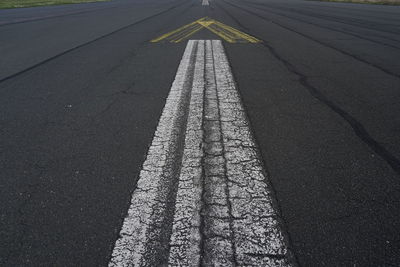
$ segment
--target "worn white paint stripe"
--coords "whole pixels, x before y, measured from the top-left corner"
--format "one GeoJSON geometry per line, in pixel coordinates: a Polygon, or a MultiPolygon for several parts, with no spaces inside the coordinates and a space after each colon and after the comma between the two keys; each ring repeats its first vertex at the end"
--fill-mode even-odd
{"type": "Polygon", "coordinates": [[[202,5],[204,6],[208,6],[209,4],[209,0],[202,0],[202,5]]]}
{"type": "Polygon", "coordinates": [[[292,266],[291,255],[279,221],[279,215],[274,209],[272,191],[255,143],[221,41],[196,41],[190,40],[187,46],[165,106],[151,146],[141,172],[137,188],[133,194],[130,208],[115,246],[109,266],[200,266],[292,266]],[[174,209],[168,208],[166,203],[175,204],[174,209]],[[156,260],[159,253],[167,255],[156,260]],[[177,171],[172,166],[179,166],[177,171]]]}
{"type": "Polygon", "coordinates": [[[206,71],[206,78],[207,86],[205,96],[204,129],[205,134],[204,143],[204,149],[205,153],[204,162],[204,186],[203,233],[203,266],[235,266],[234,252],[231,211],[229,206],[228,181],[226,175],[226,160],[224,154],[224,147],[222,137],[220,115],[217,93],[217,86],[216,82],[213,49],[212,42],[207,40],[206,71]]]}
{"type": "Polygon", "coordinates": [[[233,238],[236,263],[241,266],[289,266],[287,246],[279,223],[277,219],[278,215],[273,207],[273,198],[271,189],[257,151],[245,113],[221,41],[213,41],[214,61],[216,79],[223,139],[229,192],[229,198],[233,220],[233,238]]]}
{"type": "Polygon", "coordinates": [[[200,234],[199,230],[200,224],[200,217],[202,186],[202,156],[203,158],[202,143],[203,134],[202,127],[203,110],[204,78],[204,52],[205,41],[198,41],[198,44],[194,74],[186,133],[185,142],[177,193],[173,226],[170,245],[169,265],[176,266],[198,266],[200,262],[200,234]]]}
{"type": "Polygon", "coordinates": [[[120,233],[120,237],[116,242],[109,266],[142,266],[146,265],[146,258],[144,257],[146,245],[149,241],[149,229],[160,216],[163,208],[163,202],[165,202],[165,192],[166,188],[163,188],[163,179],[169,179],[169,177],[164,177],[165,169],[169,167],[166,163],[168,157],[170,157],[171,148],[174,144],[175,133],[174,124],[181,116],[179,107],[183,98],[185,81],[189,75],[190,65],[193,64],[192,55],[195,45],[194,41],[190,41],[186,48],[164,108],[151,145],[141,171],[137,186],[132,196],[131,203],[120,233]]]}

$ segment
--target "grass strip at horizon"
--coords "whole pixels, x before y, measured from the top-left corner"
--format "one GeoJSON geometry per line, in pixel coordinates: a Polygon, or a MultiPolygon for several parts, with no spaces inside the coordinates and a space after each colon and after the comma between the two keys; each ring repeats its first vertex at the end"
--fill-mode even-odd
{"type": "Polygon", "coordinates": [[[22,8],[27,7],[35,7],[42,6],[59,5],[69,4],[86,3],[97,2],[101,2],[110,1],[108,0],[4,0],[0,1],[0,9],[22,8]]]}

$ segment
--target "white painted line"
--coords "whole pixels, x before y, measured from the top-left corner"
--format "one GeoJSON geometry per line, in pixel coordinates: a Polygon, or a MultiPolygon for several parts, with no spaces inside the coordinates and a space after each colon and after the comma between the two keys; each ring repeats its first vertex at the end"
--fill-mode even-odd
{"type": "Polygon", "coordinates": [[[166,175],[171,167],[167,164],[167,160],[170,156],[172,147],[176,145],[175,139],[176,129],[174,126],[180,117],[180,105],[182,104],[185,92],[185,82],[190,74],[190,67],[194,63],[192,55],[195,51],[195,43],[192,41],[188,43],[172,86],[150,148],[143,166],[138,182],[137,187],[133,193],[130,206],[122,228],[120,232],[120,237],[116,242],[109,266],[142,266],[147,265],[149,260],[145,256],[147,246],[151,237],[150,232],[153,225],[156,221],[161,219],[163,211],[165,208],[164,204],[168,195],[164,180],[169,179],[166,175]]]}
{"type": "Polygon", "coordinates": [[[235,262],[242,266],[289,266],[287,255],[288,254],[286,241],[283,236],[281,227],[277,219],[278,215],[274,209],[272,192],[259,157],[245,113],[221,41],[213,41],[214,61],[218,98],[226,164],[226,173],[228,181],[229,200],[233,221],[232,225],[233,239],[235,250],[235,262]]]}
{"type": "Polygon", "coordinates": [[[203,220],[204,236],[203,241],[204,245],[203,266],[235,266],[235,250],[233,242],[232,219],[228,188],[228,180],[226,176],[226,160],[224,154],[224,146],[222,136],[219,105],[218,100],[214,61],[214,49],[211,41],[207,41],[206,70],[206,79],[207,85],[205,97],[204,128],[205,133],[204,144],[205,155],[204,162],[204,196],[203,220]]]}
{"type": "Polygon", "coordinates": [[[208,6],[209,4],[209,0],[202,0],[202,6],[208,6]]]}
{"type": "Polygon", "coordinates": [[[186,133],[185,143],[177,193],[173,226],[170,245],[169,265],[176,266],[198,266],[200,262],[200,234],[199,230],[200,224],[200,217],[202,186],[202,160],[203,154],[202,145],[203,133],[202,129],[203,107],[203,97],[205,85],[204,80],[204,52],[205,41],[198,41],[198,45],[196,59],[191,97],[186,133]]]}
{"type": "Polygon", "coordinates": [[[110,266],[282,266],[292,266],[292,258],[279,221],[279,215],[274,208],[272,191],[255,143],[221,41],[190,40],[187,46],[145,162],[137,187],[132,196],[131,205],[113,252],[110,266]]]}

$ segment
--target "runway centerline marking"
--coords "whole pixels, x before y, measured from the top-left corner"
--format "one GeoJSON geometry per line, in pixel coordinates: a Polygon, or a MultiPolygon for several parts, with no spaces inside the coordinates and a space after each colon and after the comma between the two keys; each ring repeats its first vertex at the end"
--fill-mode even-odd
{"type": "Polygon", "coordinates": [[[190,40],[187,45],[138,180],[137,188],[133,192],[129,209],[113,251],[109,266],[165,266],[293,266],[293,258],[279,220],[279,214],[274,207],[272,191],[255,143],[221,40],[190,40]]]}
{"type": "Polygon", "coordinates": [[[227,42],[232,43],[258,43],[262,41],[250,35],[240,31],[230,26],[224,24],[216,20],[212,19],[208,17],[204,17],[191,23],[185,25],[177,29],[162,35],[150,41],[151,42],[156,43],[162,41],[166,41],[174,43],[178,43],[189,38],[191,36],[197,32],[201,30],[206,29],[210,31],[218,36],[227,42]]]}

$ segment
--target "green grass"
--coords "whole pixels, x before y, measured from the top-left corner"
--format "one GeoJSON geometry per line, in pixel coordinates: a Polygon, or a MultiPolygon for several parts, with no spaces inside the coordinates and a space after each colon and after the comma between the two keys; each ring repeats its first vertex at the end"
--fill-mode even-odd
{"type": "Polygon", "coordinates": [[[311,1],[315,1],[334,2],[349,3],[366,4],[385,5],[400,5],[400,0],[313,0],[311,1]]]}
{"type": "Polygon", "coordinates": [[[14,8],[29,7],[43,6],[54,5],[73,4],[80,3],[97,2],[108,1],[106,0],[0,0],[0,9],[14,8]]]}

